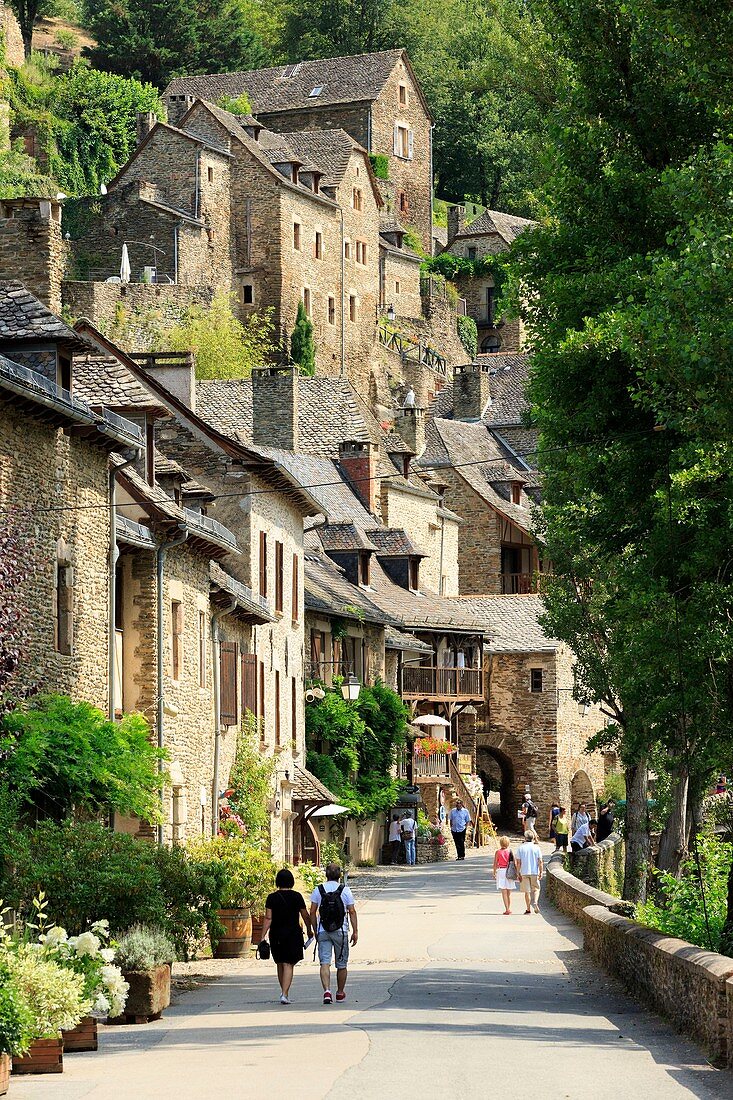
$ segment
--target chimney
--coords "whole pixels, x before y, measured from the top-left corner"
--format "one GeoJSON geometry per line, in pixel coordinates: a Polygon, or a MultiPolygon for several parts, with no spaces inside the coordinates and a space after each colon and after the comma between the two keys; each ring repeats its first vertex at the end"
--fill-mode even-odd
{"type": "Polygon", "coordinates": [[[490,403],[490,381],[489,368],[479,363],[471,363],[454,367],[453,390],[453,414],[455,420],[479,420],[490,403]]]}
{"type": "Polygon", "coordinates": [[[62,237],[60,204],[56,199],[27,197],[0,200],[0,280],[18,280],[54,313],[59,314],[62,308],[61,287],[69,247],[62,237]]]}
{"type": "Polygon", "coordinates": [[[154,112],[148,111],[138,111],[136,117],[137,143],[139,146],[156,124],[158,120],[154,112]]]}
{"type": "Polygon", "coordinates": [[[346,477],[370,513],[376,514],[379,488],[376,478],[376,467],[377,449],[375,445],[369,441],[342,441],[339,446],[339,464],[346,477]]]}
{"type": "Polygon", "coordinates": [[[396,411],[394,427],[396,431],[414,456],[420,456],[425,448],[425,409],[414,406],[406,406],[396,411]]]}
{"type": "Polygon", "coordinates": [[[294,365],[269,365],[252,370],[253,420],[253,443],[273,447],[292,452],[298,452],[299,371],[294,365]]]}
{"type": "Polygon", "coordinates": [[[166,352],[131,353],[130,357],[174,396],[186,405],[191,411],[195,412],[196,406],[195,375],[195,360],[193,352],[166,352]]]}
{"type": "Polygon", "coordinates": [[[452,205],[447,207],[447,239],[449,244],[464,228],[466,221],[466,208],[462,205],[452,205]]]}

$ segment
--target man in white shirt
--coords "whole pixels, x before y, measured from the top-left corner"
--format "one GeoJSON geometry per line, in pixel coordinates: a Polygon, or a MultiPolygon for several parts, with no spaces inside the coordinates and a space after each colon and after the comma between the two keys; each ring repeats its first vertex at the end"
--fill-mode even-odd
{"type": "Polygon", "coordinates": [[[346,998],[345,990],[350,943],[353,947],[358,942],[358,925],[354,897],[348,886],[340,884],[341,866],[332,863],[326,866],[326,881],[315,889],[311,895],[310,915],[312,927],[316,929],[321,981],[323,988],[323,1005],[329,1005],[334,1002],[330,987],[330,965],[334,954],[337,979],[336,1002],[343,1002],[346,998]],[[337,900],[332,898],[332,894],[338,894],[337,900]],[[351,938],[349,942],[349,926],[351,926],[351,938]]]}
{"type": "Polygon", "coordinates": [[[596,820],[592,819],[589,823],[581,823],[571,838],[571,850],[575,852],[579,851],[586,847],[591,847],[595,845],[595,838],[596,820]]]}
{"type": "Polygon", "coordinates": [[[462,801],[458,800],[455,806],[451,811],[449,817],[450,827],[456,848],[457,854],[457,860],[465,860],[465,852],[466,830],[471,820],[470,815],[464,806],[462,801]]]}
{"type": "Polygon", "coordinates": [[[400,826],[401,830],[401,836],[404,843],[405,851],[405,861],[408,866],[414,866],[416,862],[416,830],[417,828],[415,820],[408,811],[403,816],[400,826]]]}
{"type": "Polygon", "coordinates": [[[395,813],[393,815],[389,830],[389,841],[391,848],[391,862],[393,865],[398,863],[398,856],[401,846],[401,825],[399,815],[395,813]]]}
{"type": "Polygon", "coordinates": [[[515,855],[519,882],[524,893],[526,906],[525,915],[539,912],[538,898],[541,880],[543,876],[544,868],[541,850],[537,842],[535,831],[527,830],[524,835],[526,840],[518,849],[515,855]]]}

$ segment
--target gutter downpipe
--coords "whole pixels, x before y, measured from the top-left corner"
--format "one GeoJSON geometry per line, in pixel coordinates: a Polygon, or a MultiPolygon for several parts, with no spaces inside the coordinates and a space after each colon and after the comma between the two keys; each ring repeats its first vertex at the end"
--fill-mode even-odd
{"type": "Polygon", "coordinates": [[[213,767],[211,824],[212,836],[216,836],[218,828],[218,805],[221,731],[220,680],[220,645],[221,641],[219,627],[220,620],[231,614],[237,607],[236,600],[231,600],[229,606],[218,610],[214,612],[211,619],[213,650],[213,674],[212,678],[214,701],[214,750],[213,767]]]}
{"type": "Polygon", "coordinates": [[[174,263],[174,283],[178,285],[178,260],[179,238],[179,233],[180,221],[174,222],[173,239],[174,263]]]}
{"type": "MultiPolygon", "coordinates": [[[[163,648],[164,642],[164,564],[166,552],[186,541],[189,533],[185,524],[179,524],[180,534],[167,542],[159,543],[156,549],[157,633],[157,652],[156,656],[157,674],[157,744],[159,749],[165,748],[164,725],[164,710],[165,694],[163,648]]],[[[164,839],[163,822],[157,826],[157,841],[162,846],[164,839]]],[[[163,797],[163,789],[160,793],[161,812],[164,806],[163,797]]],[[[163,762],[159,761],[159,771],[163,772],[163,762]]]]}
{"type": "Polygon", "coordinates": [[[111,468],[108,475],[109,483],[110,528],[108,593],[109,603],[108,626],[108,716],[111,722],[115,720],[115,705],[116,669],[115,665],[116,619],[115,615],[116,595],[116,566],[119,555],[116,540],[116,494],[117,474],[131,465],[136,460],[136,456],[129,459],[123,464],[111,468]]]}

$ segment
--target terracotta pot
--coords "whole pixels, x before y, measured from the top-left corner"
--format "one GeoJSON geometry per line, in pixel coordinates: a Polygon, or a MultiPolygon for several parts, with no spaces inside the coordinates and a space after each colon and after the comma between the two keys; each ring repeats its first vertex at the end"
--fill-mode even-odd
{"type": "Polygon", "coordinates": [[[98,1028],[97,1019],[91,1016],[83,1018],[74,1029],[61,1031],[64,1045],[64,1053],[98,1051],[98,1028]]]}
{"type": "Polygon", "coordinates": [[[215,958],[237,958],[247,956],[252,944],[252,917],[249,909],[243,908],[218,909],[217,915],[219,920],[225,929],[225,933],[218,943],[214,952],[215,958]]]}
{"type": "Polygon", "coordinates": [[[0,1054],[0,1096],[4,1095],[8,1092],[10,1074],[11,1062],[10,1056],[6,1054],[0,1054]]]}
{"type": "Polygon", "coordinates": [[[253,945],[257,945],[261,941],[264,922],[264,915],[252,917],[252,925],[251,940],[253,945]]]}
{"type": "Polygon", "coordinates": [[[170,1004],[171,968],[169,964],[162,964],[150,970],[139,972],[122,972],[130,987],[126,1000],[124,1016],[113,1022],[143,1023],[159,1018],[162,1013],[170,1004]]]}
{"type": "Polygon", "coordinates": [[[34,1074],[57,1073],[63,1072],[63,1039],[58,1039],[40,1039],[33,1042],[28,1053],[21,1057],[14,1056],[12,1060],[12,1074],[34,1074]]]}

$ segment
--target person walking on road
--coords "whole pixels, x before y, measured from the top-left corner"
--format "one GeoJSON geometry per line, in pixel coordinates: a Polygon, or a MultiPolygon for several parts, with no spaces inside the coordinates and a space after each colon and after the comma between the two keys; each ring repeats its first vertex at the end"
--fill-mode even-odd
{"type": "Polygon", "coordinates": [[[278,872],[275,880],[276,890],[266,898],[262,937],[263,941],[269,935],[272,957],[276,964],[278,979],[281,990],[280,1003],[287,1006],[291,1003],[289,996],[295,965],[303,959],[304,951],[301,919],[308,932],[312,936],[312,924],[303,896],[294,889],[294,878],[292,872],[285,868],[278,872]]]}
{"type": "Polygon", "coordinates": [[[526,794],[523,808],[524,812],[523,818],[524,822],[524,831],[535,831],[538,810],[532,800],[531,795],[526,794]]]}
{"type": "Polygon", "coordinates": [[[562,849],[563,851],[567,851],[569,836],[569,824],[565,807],[560,807],[558,816],[556,817],[554,827],[555,834],[556,850],[562,849]]]}
{"type": "Polygon", "coordinates": [[[336,1002],[343,1002],[346,998],[345,990],[350,946],[355,946],[358,941],[358,924],[354,898],[350,888],[340,882],[342,870],[338,864],[331,863],[326,866],[326,881],[315,888],[311,896],[310,919],[312,926],[317,929],[316,934],[324,1005],[330,1005],[334,1002],[330,984],[330,970],[332,958],[335,962],[337,981],[336,1002]],[[349,940],[349,927],[352,931],[349,940]]]}
{"type": "Polygon", "coordinates": [[[501,892],[504,903],[504,915],[511,915],[511,893],[516,889],[516,867],[509,840],[506,836],[500,836],[499,841],[499,847],[495,852],[493,864],[493,875],[497,888],[501,892]],[[514,865],[514,878],[508,878],[507,873],[511,874],[510,865],[514,865]]]}
{"type": "Polygon", "coordinates": [[[457,853],[457,860],[465,860],[465,849],[466,833],[467,827],[471,820],[470,815],[464,806],[462,801],[458,800],[449,815],[450,827],[457,853]]]}
{"type": "Polygon", "coordinates": [[[391,848],[391,864],[398,864],[398,858],[401,846],[401,825],[399,815],[395,813],[392,817],[389,830],[389,840],[391,848]]]}
{"type": "Polygon", "coordinates": [[[410,812],[406,812],[403,816],[400,826],[402,840],[404,844],[405,854],[405,861],[408,866],[414,866],[416,862],[416,833],[417,829],[416,822],[410,812]]]}
{"type": "Polygon", "coordinates": [[[532,912],[539,913],[538,900],[541,880],[544,872],[542,853],[537,840],[536,833],[532,830],[526,830],[524,836],[524,842],[519,848],[516,855],[516,860],[519,882],[525,896],[525,916],[532,912]]]}
{"type": "Polygon", "coordinates": [[[556,841],[556,833],[555,824],[560,812],[560,808],[559,803],[555,800],[552,805],[550,812],[548,824],[548,831],[550,839],[556,841]]]}

